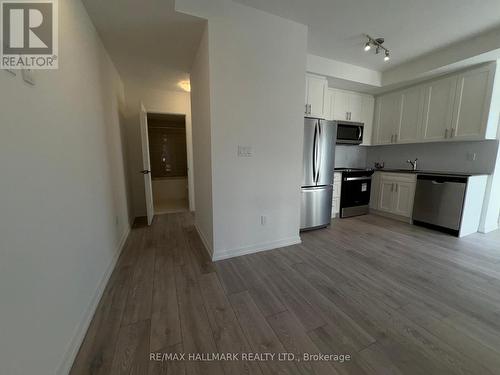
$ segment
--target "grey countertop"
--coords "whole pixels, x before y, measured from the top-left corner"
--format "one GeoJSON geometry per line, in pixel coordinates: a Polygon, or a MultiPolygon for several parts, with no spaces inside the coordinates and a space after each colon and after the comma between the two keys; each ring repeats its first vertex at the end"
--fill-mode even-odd
{"type": "Polygon", "coordinates": [[[467,177],[471,176],[488,175],[485,173],[472,173],[462,172],[446,171],[424,170],[418,170],[414,171],[409,169],[399,169],[384,168],[380,169],[374,169],[374,171],[382,172],[397,173],[421,174],[428,174],[443,175],[458,176],[462,176],[467,177]]]}

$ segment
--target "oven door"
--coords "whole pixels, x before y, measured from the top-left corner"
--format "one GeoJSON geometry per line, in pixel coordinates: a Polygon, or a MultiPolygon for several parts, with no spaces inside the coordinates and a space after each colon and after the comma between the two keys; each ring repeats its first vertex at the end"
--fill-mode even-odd
{"type": "Polygon", "coordinates": [[[368,209],[370,200],[371,180],[371,176],[344,176],[342,180],[340,210],[340,217],[347,217],[360,215],[368,213],[368,209]]]}
{"type": "Polygon", "coordinates": [[[360,123],[352,123],[338,122],[337,127],[337,144],[361,144],[363,140],[363,132],[364,126],[360,123]]]}

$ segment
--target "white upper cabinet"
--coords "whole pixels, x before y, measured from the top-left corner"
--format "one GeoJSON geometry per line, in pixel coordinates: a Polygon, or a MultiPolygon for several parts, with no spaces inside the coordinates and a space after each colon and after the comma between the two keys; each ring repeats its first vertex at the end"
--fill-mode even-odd
{"type": "Polygon", "coordinates": [[[401,94],[396,92],[396,93],[387,94],[377,98],[375,112],[375,124],[374,143],[379,145],[395,143],[397,140],[397,133],[400,126],[401,118],[401,94]]]}
{"type": "Polygon", "coordinates": [[[331,112],[332,120],[349,121],[349,96],[347,92],[340,90],[333,89],[329,89],[331,96],[331,112]]]}
{"type": "Polygon", "coordinates": [[[349,121],[358,122],[362,122],[363,112],[363,95],[362,95],[355,93],[349,93],[348,95],[349,121]]]}
{"type": "Polygon", "coordinates": [[[450,137],[459,140],[474,140],[485,136],[488,119],[489,106],[491,99],[494,72],[491,66],[485,66],[480,68],[465,72],[459,75],[457,80],[456,97],[450,134],[450,137]]]}
{"type": "Polygon", "coordinates": [[[457,79],[457,75],[445,78],[430,83],[425,86],[425,102],[424,109],[423,132],[422,137],[424,141],[434,141],[446,139],[450,137],[454,102],[457,79]]]}
{"type": "Polygon", "coordinates": [[[417,143],[424,142],[496,139],[498,118],[492,105],[492,94],[500,89],[494,89],[495,83],[494,79],[497,68],[495,62],[470,70],[397,91],[382,95],[376,98],[375,109],[373,144],[417,143]]]}
{"type": "Polygon", "coordinates": [[[372,145],[373,122],[374,114],[375,98],[370,95],[364,95],[362,105],[362,117],[360,122],[364,123],[363,140],[362,145],[372,145]]]}
{"type": "Polygon", "coordinates": [[[326,118],[330,120],[343,121],[359,122],[364,124],[363,139],[362,145],[372,145],[372,128],[375,102],[375,98],[371,95],[331,88],[328,89],[327,101],[326,118]]]}
{"type": "Polygon", "coordinates": [[[334,89],[329,89],[330,94],[331,118],[333,120],[342,121],[363,122],[364,118],[364,112],[365,98],[371,96],[363,94],[349,91],[334,89]]]}
{"type": "Polygon", "coordinates": [[[401,119],[397,137],[396,140],[397,143],[414,143],[418,141],[421,135],[421,129],[424,99],[423,95],[424,91],[422,86],[416,86],[408,89],[402,92],[400,97],[401,103],[401,119]]]}
{"type": "Polygon", "coordinates": [[[318,76],[307,74],[306,79],[305,111],[304,112],[305,116],[320,118],[326,118],[326,101],[328,85],[326,78],[318,76]]]}

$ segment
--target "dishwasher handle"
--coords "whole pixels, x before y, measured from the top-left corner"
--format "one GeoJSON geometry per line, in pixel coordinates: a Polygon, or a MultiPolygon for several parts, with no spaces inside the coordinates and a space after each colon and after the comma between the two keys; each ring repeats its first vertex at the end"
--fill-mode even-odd
{"type": "Polygon", "coordinates": [[[434,184],[443,184],[449,182],[458,183],[462,183],[466,184],[468,180],[468,177],[464,176],[445,175],[425,174],[420,174],[418,175],[417,176],[417,180],[429,180],[434,184]]]}

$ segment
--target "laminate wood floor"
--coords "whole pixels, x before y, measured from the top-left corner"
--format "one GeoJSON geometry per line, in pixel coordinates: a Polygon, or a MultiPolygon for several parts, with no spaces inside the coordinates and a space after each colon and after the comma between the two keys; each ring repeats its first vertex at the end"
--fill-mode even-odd
{"type": "Polygon", "coordinates": [[[201,374],[416,374],[420,375],[473,374],[500,374],[500,231],[486,235],[476,234],[460,239],[414,226],[371,215],[333,221],[331,228],[301,234],[303,244],[211,263],[195,230],[189,212],[156,216],[152,226],[134,228],[109,282],[72,368],[71,375],[96,374],[201,374]],[[150,353],[220,353],[235,352],[258,353],[333,353],[351,355],[349,361],[181,361],[150,361],[150,353]]]}

